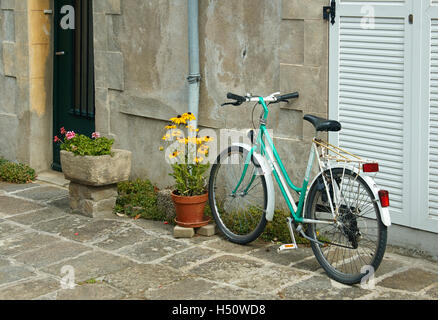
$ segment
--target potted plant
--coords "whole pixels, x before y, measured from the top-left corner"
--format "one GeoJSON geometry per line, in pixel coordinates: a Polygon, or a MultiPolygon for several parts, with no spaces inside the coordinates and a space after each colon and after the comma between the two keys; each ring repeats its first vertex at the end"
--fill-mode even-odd
{"type": "Polygon", "coordinates": [[[198,136],[199,129],[195,128],[191,125],[191,121],[197,120],[192,113],[186,113],[171,119],[171,123],[165,127],[167,131],[162,140],[168,144],[167,148],[161,147],[161,150],[166,152],[166,161],[171,164],[172,172],[169,174],[174,178],[175,184],[174,189],[171,196],[175,206],[176,216],[175,222],[181,227],[192,228],[198,228],[206,225],[210,222],[210,218],[204,216],[204,211],[207,201],[208,203],[207,179],[206,175],[210,165],[207,161],[209,150],[208,142],[213,140],[210,136],[200,137],[198,136]]]}
{"type": "Polygon", "coordinates": [[[114,140],[103,137],[97,132],[93,133],[91,138],[61,128],[61,137],[55,136],[54,143],[60,143],[61,153],[61,165],[65,178],[71,181],[69,188],[70,194],[70,206],[73,212],[93,217],[102,212],[112,211],[117,197],[117,183],[128,180],[130,175],[131,167],[131,152],[126,150],[113,149],[114,140]]]}

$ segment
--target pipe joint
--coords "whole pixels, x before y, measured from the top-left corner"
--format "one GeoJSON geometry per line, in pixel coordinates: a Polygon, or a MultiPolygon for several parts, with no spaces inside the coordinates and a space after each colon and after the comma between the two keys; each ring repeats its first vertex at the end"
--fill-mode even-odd
{"type": "Polygon", "coordinates": [[[187,79],[189,83],[190,84],[202,82],[201,81],[202,78],[200,74],[197,75],[189,75],[189,77],[187,79]]]}

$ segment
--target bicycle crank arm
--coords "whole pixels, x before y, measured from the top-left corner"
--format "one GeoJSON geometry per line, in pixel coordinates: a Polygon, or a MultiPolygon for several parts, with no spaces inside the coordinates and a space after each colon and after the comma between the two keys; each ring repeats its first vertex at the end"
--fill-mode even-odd
{"type": "Polygon", "coordinates": [[[287,250],[293,250],[298,248],[296,242],[294,234],[294,230],[293,223],[292,219],[290,217],[288,218],[287,219],[288,229],[289,229],[292,241],[292,244],[285,244],[281,246],[277,249],[277,252],[280,253],[287,250]]]}

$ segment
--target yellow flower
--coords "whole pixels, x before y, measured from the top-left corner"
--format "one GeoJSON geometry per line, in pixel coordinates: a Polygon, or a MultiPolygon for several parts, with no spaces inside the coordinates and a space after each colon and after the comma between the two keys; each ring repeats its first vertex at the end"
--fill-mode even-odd
{"type": "Polygon", "coordinates": [[[191,121],[196,120],[196,117],[190,112],[183,114],[182,117],[183,118],[187,121],[191,121]]]}
{"type": "Polygon", "coordinates": [[[200,163],[200,162],[204,161],[204,158],[200,157],[197,157],[194,159],[196,163],[200,163]]]}
{"type": "Polygon", "coordinates": [[[188,128],[190,132],[199,132],[199,129],[195,129],[193,126],[190,125],[185,128],[188,128]]]}
{"type": "Polygon", "coordinates": [[[186,124],[186,119],[184,118],[180,115],[177,115],[179,116],[170,119],[170,121],[171,121],[176,124],[186,124]]]}
{"type": "Polygon", "coordinates": [[[177,139],[178,142],[182,144],[188,144],[189,140],[188,138],[180,138],[182,139],[177,139]]]}
{"type": "Polygon", "coordinates": [[[176,158],[179,154],[179,153],[180,152],[176,151],[174,152],[168,156],[170,157],[168,158],[172,159],[176,158]]]}
{"type": "Polygon", "coordinates": [[[164,147],[160,146],[159,149],[161,151],[165,150],[164,149],[164,147]]]}
{"type": "Polygon", "coordinates": [[[209,136],[207,136],[202,138],[203,142],[209,142],[214,140],[215,139],[209,136]]]}
{"type": "Polygon", "coordinates": [[[198,149],[198,153],[201,154],[206,155],[208,153],[209,149],[209,148],[210,147],[203,145],[198,149]]]}
{"type": "Polygon", "coordinates": [[[179,130],[176,130],[172,131],[172,136],[175,137],[180,137],[182,134],[183,133],[179,130]]]}
{"type": "Polygon", "coordinates": [[[170,134],[167,134],[163,136],[162,140],[166,141],[170,139],[171,138],[170,134]]]}
{"type": "Polygon", "coordinates": [[[164,128],[168,130],[175,129],[176,129],[176,126],[174,125],[168,125],[164,128]]]}

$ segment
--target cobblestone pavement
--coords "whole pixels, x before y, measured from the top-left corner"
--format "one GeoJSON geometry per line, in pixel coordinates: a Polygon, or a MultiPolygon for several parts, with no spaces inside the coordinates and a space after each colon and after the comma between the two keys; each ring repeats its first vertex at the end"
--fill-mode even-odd
{"type": "Polygon", "coordinates": [[[195,299],[254,300],[263,299],[438,299],[438,263],[422,258],[416,258],[398,254],[389,248],[381,267],[376,271],[375,289],[367,289],[360,286],[345,286],[330,280],[319,266],[310,249],[305,247],[295,251],[282,254],[276,252],[277,245],[258,241],[248,246],[240,246],[229,243],[219,236],[207,237],[200,236],[189,239],[175,239],[172,235],[172,227],[162,223],[124,218],[113,215],[97,220],[68,214],[67,189],[40,182],[22,186],[0,183],[0,299],[195,299]],[[73,289],[64,288],[73,273],[76,285],[73,289]]]}

